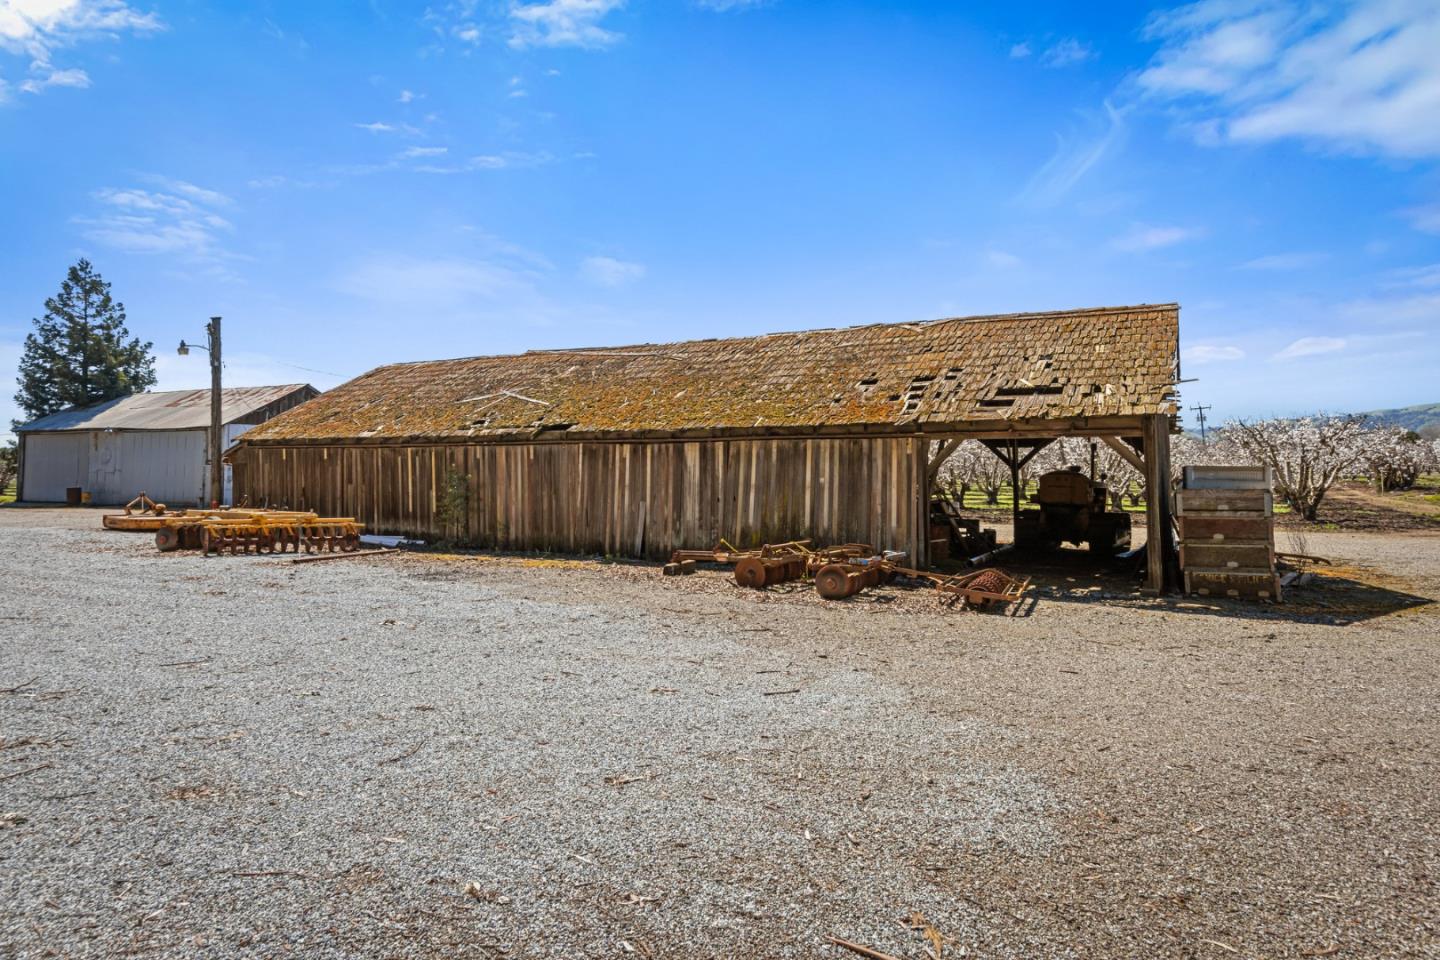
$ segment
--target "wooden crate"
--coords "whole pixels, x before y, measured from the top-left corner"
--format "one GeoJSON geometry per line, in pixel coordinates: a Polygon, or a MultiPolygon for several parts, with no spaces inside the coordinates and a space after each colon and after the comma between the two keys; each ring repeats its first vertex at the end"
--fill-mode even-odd
{"type": "Polygon", "coordinates": [[[1183,568],[1203,568],[1271,572],[1274,567],[1273,545],[1269,542],[1203,541],[1182,541],[1180,545],[1180,560],[1183,568]]]}
{"type": "Polygon", "coordinates": [[[1272,518],[1234,516],[1222,514],[1178,516],[1177,522],[1181,539],[1186,542],[1200,542],[1204,541],[1227,542],[1233,541],[1274,543],[1274,522],[1272,518]]]}
{"type": "Polygon", "coordinates": [[[1236,570],[1207,568],[1185,568],[1184,573],[1186,593],[1195,595],[1281,601],[1281,591],[1279,578],[1273,571],[1261,570],[1240,571],[1236,570]]]}
{"type": "Polygon", "coordinates": [[[1225,490],[1183,489],[1176,492],[1176,511],[1183,516],[1222,514],[1255,518],[1270,517],[1273,511],[1273,497],[1269,490],[1225,490]]]}
{"type": "Polygon", "coordinates": [[[1183,467],[1183,485],[1185,489],[1232,490],[1257,490],[1270,491],[1273,487],[1273,470],[1267,466],[1241,466],[1198,465],[1183,467]]]}

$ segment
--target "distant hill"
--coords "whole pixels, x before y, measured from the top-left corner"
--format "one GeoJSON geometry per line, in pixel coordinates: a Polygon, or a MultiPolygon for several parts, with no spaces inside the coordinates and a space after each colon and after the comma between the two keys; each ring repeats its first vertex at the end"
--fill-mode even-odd
{"type": "Polygon", "coordinates": [[[1440,427],[1440,403],[1424,404],[1394,409],[1371,411],[1365,414],[1372,423],[1381,423],[1393,425],[1417,432],[1427,426],[1440,427]]]}

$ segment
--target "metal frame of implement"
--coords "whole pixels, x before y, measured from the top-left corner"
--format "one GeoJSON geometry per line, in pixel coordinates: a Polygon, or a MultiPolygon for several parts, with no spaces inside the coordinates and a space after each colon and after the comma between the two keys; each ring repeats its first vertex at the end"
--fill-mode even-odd
{"type": "Polygon", "coordinates": [[[103,516],[102,525],[108,529],[155,533],[157,550],[168,552],[184,549],[199,550],[204,554],[337,553],[350,553],[359,550],[364,525],[349,517],[326,518],[309,511],[241,509],[187,510],[171,512],[142,493],[125,506],[125,513],[103,516]]]}

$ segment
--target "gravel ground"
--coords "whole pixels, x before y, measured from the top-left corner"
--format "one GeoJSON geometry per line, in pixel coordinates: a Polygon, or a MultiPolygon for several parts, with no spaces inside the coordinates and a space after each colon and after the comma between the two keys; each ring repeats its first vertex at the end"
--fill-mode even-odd
{"type": "Polygon", "coordinates": [[[832,934],[907,958],[924,957],[926,925],[945,938],[944,957],[1440,957],[1437,655],[1440,536],[1311,534],[1308,546],[1336,563],[1286,607],[1133,598],[1126,582],[1065,562],[1040,572],[1037,602],[1014,618],[944,609],[927,591],[889,590],[827,605],[805,590],[739,591],[718,574],[661,579],[653,567],[509,558],[411,556],[300,565],[277,559],[157,555],[144,537],[100,532],[94,511],[1,509],[0,639],[0,725],[0,956],[349,957],[841,957],[832,934]]]}

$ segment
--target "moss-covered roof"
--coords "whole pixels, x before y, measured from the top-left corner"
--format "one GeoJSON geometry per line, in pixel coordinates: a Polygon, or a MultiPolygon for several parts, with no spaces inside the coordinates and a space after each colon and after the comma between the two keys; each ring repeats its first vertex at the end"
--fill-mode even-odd
{"type": "Polygon", "coordinates": [[[961,318],[628,347],[533,351],[524,354],[397,364],[377,368],[248,432],[246,442],[497,439],[536,435],[552,438],[842,428],[913,429],[1017,420],[1175,413],[1174,385],[1178,378],[1178,305],[1168,304],[961,318]]]}

